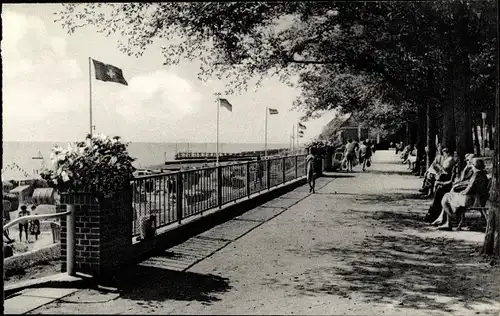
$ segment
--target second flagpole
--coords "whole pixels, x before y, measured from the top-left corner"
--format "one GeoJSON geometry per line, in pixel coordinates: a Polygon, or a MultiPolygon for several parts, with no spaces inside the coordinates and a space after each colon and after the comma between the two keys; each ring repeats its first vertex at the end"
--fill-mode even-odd
{"type": "Polygon", "coordinates": [[[266,106],[265,111],[266,109],[265,122],[265,157],[267,157],[267,121],[268,113],[268,109],[266,106]]]}
{"type": "Polygon", "coordinates": [[[299,145],[299,137],[300,139],[299,130],[299,124],[297,124],[297,150],[300,154],[299,145]]]}
{"type": "Polygon", "coordinates": [[[92,85],[91,66],[91,62],[92,58],[90,56],[89,59],[89,100],[89,106],[90,124],[90,135],[92,139],[93,133],[93,129],[92,110],[92,85]]]}
{"type": "Polygon", "coordinates": [[[217,112],[217,127],[216,152],[216,166],[219,166],[219,114],[220,100],[218,95],[216,95],[217,99],[216,98],[217,112]]]}

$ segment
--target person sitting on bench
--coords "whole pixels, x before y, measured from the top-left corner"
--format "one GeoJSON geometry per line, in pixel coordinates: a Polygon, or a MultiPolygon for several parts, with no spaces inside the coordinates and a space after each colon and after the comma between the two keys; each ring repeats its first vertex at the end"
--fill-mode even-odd
{"type": "Polygon", "coordinates": [[[409,165],[409,169],[413,169],[417,159],[417,150],[416,146],[412,146],[408,152],[405,159],[403,163],[405,164],[408,163],[409,165]]]}
{"type": "MultiPolygon", "coordinates": [[[[466,167],[460,172],[459,164],[457,163],[453,166],[451,179],[447,181],[438,180],[435,182],[434,189],[435,193],[433,203],[429,208],[424,220],[431,223],[435,221],[439,217],[441,218],[439,222],[442,222],[438,225],[442,224],[443,215],[440,216],[442,209],[441,201],[445,194],[449,192],[455,186],[459,184],[464,188],[468,185],[468,181],[472,176],[473,172],[472,168],[472,164],[474,156],[473,154],[467,154],[465,158],[467,163],[466,167]]],[[[454,159],[458,160],[456,151],[454,159]]]]}
{"type": "Polygon", "coordinates": [[[405,146],[401,152],[401,156],[400,156],[403,161],[403,164],[405,164],[408,157],[409,153],[413,150],[412,145],[408,144],[409,145],[405,146]]]}
{"type": "Polygon", "coordinates": [[[452,215],[458,215],[462,213],[466,207],[470,207],[474,204],[476,196],[480,196],[488,194],[488,182],[489,182],[485,168],[484,160],[475,158],[473,166],[473,174],[468,183],[467,187],[460,192],[460,187],[454,186],[450,192],[445,194],[441,202],[443,209],[443,215],[444,223],[437,228],[440,230],[452,230],[451,221],[452,215]]]}
{"type": "Polygon", "coordinates": [[[443,148],[441,155],[438,155],[433,162],[428,170],[426,171],[422,187],[419,191],[422,193],[432,195],[434,190],[434,185],[436,180],[443,181],[448,181],[451,177],[453,168],[457,157],[454,159],[449,153],[448,148],[443,148]]]}

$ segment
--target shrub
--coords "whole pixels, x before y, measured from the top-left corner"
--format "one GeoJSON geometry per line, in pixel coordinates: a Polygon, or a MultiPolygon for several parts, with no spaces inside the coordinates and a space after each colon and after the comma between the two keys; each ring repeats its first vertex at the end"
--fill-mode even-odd
{"type": "Polygon", "coordinates": [[[75,192],[86,191],[106,197],[110,196],[115,192],[129,186],[135,170],[131,163],[136,160],[128,155],[127,148],[128,144],[120,141],[120,137],[116,136],[111,138],[98,134],[93,136],[87,135],[86,140],[68,144],[67,150],[57,146],[52,149],[51,159],[53,165],[53,169],[44,169],[41,174],[42,178],[47,181],[49,186],[56,188],[60,192],[75,192]]]}

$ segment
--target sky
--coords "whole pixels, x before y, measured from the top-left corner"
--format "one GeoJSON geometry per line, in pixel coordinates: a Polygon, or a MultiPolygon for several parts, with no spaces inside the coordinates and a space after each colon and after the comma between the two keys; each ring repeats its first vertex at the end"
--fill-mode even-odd
{"type": "MultiPolygon", "coordinates": [[[[92,99],[93,121],[97,132],[112,136],[117,135],[130,142],[216,142],[216,105],[213,93],[221,91],[225,83],[213,78],[206,84],[197,79],[199,63],[186,61],[174,66],[164,66],[160,48],[165,43],[159,42],[150,47],[142,57],[130,57],[117,49],[117,36],[106,37],[91,27],[82,28],[70,36],[55,22],[53,13],[60,10],[61,4],[3,4],[2,9],[3,113],[3,141],[73,141],[83,139],[89,131],[89,107],[90,83],[92,87],[92,99]],[[95,80],[93,68],[89,79],[89,57],[120,68],[129,84],[125,86],[120,84],[95,80]]],[[[289,87],[273,78],[268,78],[258,90],[251,88],[239,95],[225,96],[233,106],[233,112],[220,108],[220,142],[233,143],[263,143],[265,132],[265,107],[278,108],[279,114],[268,117],[268,143],[289,143],[292,127],[301,118],[301,113],[291,109],[292,103],[300,93],[299,89],[289,87]]],[[[301,143],[317,136],[325,125],[334,117],[332,112],[317,120],[306,122],[307,130],[301,143]]]]}

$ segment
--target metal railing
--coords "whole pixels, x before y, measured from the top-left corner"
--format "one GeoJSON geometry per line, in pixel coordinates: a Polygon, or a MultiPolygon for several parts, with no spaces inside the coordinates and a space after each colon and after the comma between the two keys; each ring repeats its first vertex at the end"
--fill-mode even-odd
{"type": "Polygon", "coordinates": [[[302,177],[306,175],[305,154],[295,156],[288,156],[257,161],[251,161],[183,171],[167,174],[148,175],[136,177],[133,181],[133,205],[134,209],[133,236],[140,235],[140,217],[155,215],[156,219],[155,227],[159,228],[182,220],[194,215],[200,214],[210,209],[222,206],[235,201],[302,177]]]}
{"type": "Polygon", "coordinates": [[[66,216],[67,220],[67,225],[66,229],[67,237],[67,243],[66,247],[67,253],[67,271],[68,275],[73,276],[75,275],[75,266],[76,256],[75,233],[76,222],[75,211],[75,205],[67,205],[67,212],[58,213],[35,215],[30,215],[19,217],[3,226],[4,231],[13,226],[20,223],[23,223],[38,219],[59,218],[66,216]]]}

